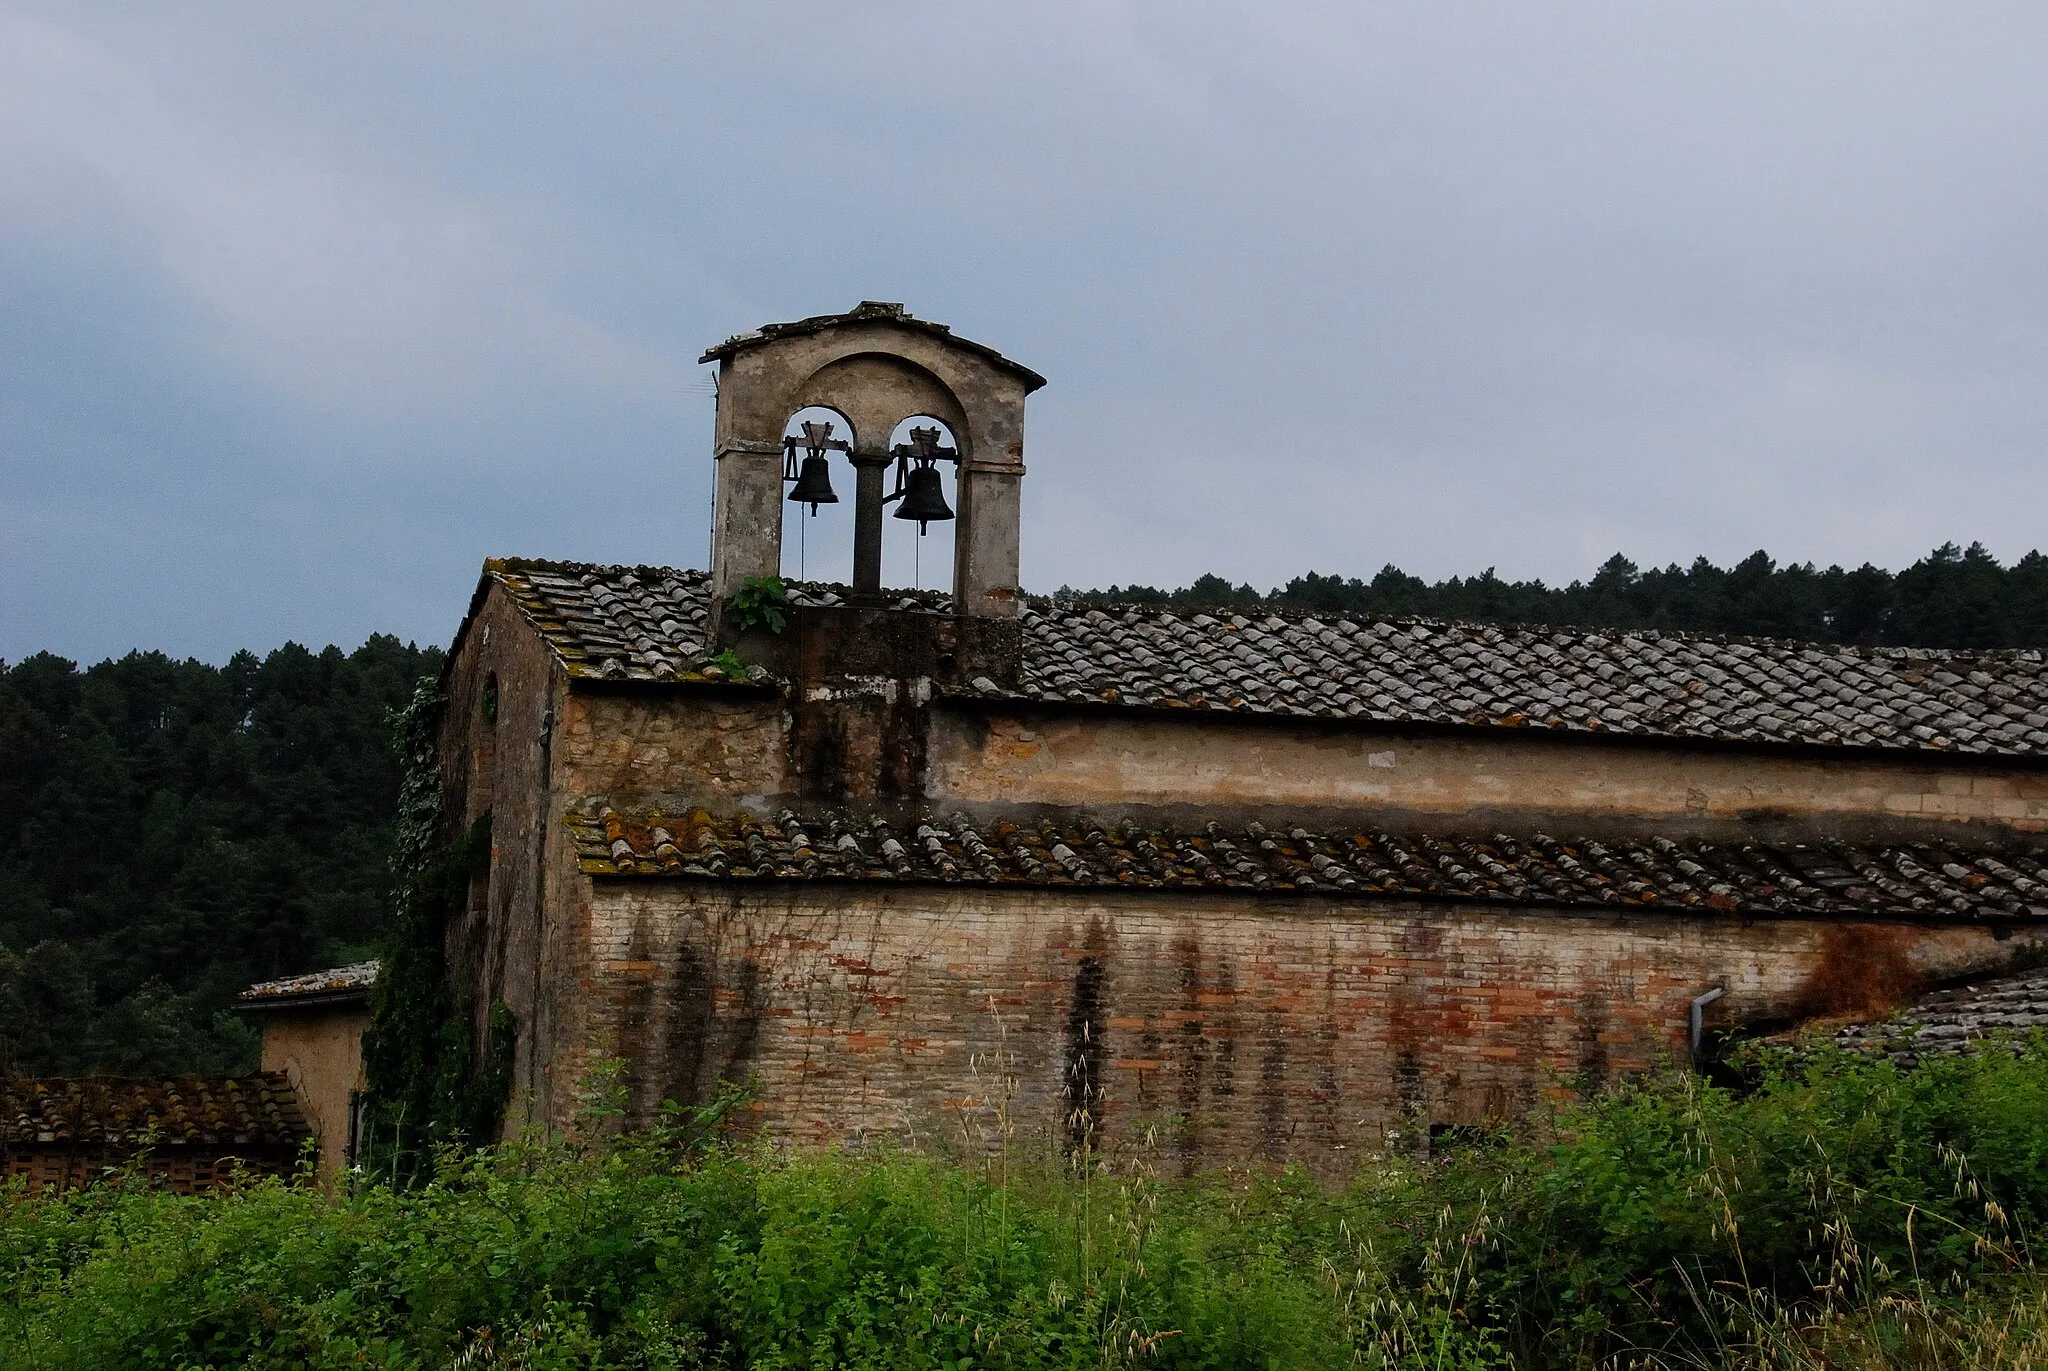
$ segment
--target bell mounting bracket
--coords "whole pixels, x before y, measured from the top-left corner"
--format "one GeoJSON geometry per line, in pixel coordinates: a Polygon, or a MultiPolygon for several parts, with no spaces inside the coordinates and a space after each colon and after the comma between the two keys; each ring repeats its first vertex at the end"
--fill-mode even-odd
{"type": "Polygon", "coordinates": [[[909,430],[910,444],[896,444],[891,453],[897,460],[895,490],[884,499],[884,503],[894,502],[903,498],[906,492],[911,464],[915,463],[920,468],[929,468],[941,459],[958,464],[960,459],[957,449],[940,446],[941,429],[914,426],[909,430]]]}
{"type": "Polygon", "coordinates": [[[784,482],[794,483],[798,478],[797,452],[800,447],[809,457],[822,457],[829,451],[836,451],[850,455],[852,450],[850,442],[832,437],[835,425],[829,421],[820,422],[802,421],[803,436],[787,435],[783,441],[785,457],[784,482]]]}

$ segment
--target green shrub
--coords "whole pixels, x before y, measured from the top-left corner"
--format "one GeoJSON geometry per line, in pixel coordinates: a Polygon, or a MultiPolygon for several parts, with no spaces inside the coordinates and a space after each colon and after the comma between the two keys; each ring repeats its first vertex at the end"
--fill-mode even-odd
{"type": "Polygon", "coordinates": [[[742,631],[755,627],[765,627],[770,633],[779,634],[786,630],[789,601],[788,589],[777,575],[749,577],[729,596],[728,611],[735,626],[742,631]]]}
{"type": "Polygon", "coordinates": [[[1833,1053],[1759,1059],[1756,1087],[1741,1096],[1682,1077],[1630,1084],[1540,1125],[1552,1140],[1460,1149],[1446,1158],[1373,1155],[1341,1190],[1296,1172],[1234,1171],[1183,1182],[1158,1180],[1140,1156],[1034,1168],[1011,1158],[974,1166],[909,1155],[792,1155],[695,1143],[718,1110],[624,1140],[593,1127],[562,1141],[443,1152],[411,1189],[367,1181],[340,1196],[272,1180],[201,1199],[129,1185],[0,1202],[0,1368],[440,1366],[788,1368],[1383,1368],[2032,1366],[2048,1357],[2048,1290],[2034,1268],[2030,1238],[2048,1203],[2048,1050],[2039,1044],[1905,1069],[1833,1053]]]}

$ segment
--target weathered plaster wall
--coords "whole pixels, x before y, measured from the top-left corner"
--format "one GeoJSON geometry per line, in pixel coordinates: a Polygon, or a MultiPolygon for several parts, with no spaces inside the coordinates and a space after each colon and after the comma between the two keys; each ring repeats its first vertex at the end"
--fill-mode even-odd
{"type": "Polygon", "coordinates": [[[782,796],[791,791],[788,707],[779,697],[757,692],[718,693],[700,690],[657,693],[574,693],[565,701],[560,728],[562,754],[559,781],[566,794],[614,796],[678,795],[711,802],[782,796]]]}
{"type": "Polygon", "coordinates": [[[697,691],[567,695],[561,703],[559,793],[773,807],[808,799],[907,799],[916,804],[1035,804],[1092,808],[1146,806],[1333,808],[1386,816],[1537,814],[1639,823],[1873,816],[1898,821],[1976,821],[2031,832],[2048,831],[2048,768],[1957,759],[1720,750],[1500,730],[1468,736],[1311,722],[963,710],[941,700],[903,710],[892,704],[896,694],[924,696],[924,683],[861,678],[810,687],[800,711],[771,694],[697,691]],[[846,717],[837,732],[817,723],[793,743],[796,714],[846,717]]]}
{"type": "Polygon", "coordinates": [[[1372,730],[1291,719],[1265,723],[1180,717],[983,713],[935,709],[928,751],[928,789],[931,799],[1094,807],[1139,805],[1302,806],[1457,815],[1483,811],[1568,813],[1642,821],[1873,814],[1903,819],[1974,819],[2031,831],[2048,831],[2048,767],[1998,766],[1941,758],[1885,760],[1678,748],[1646,742],[1562,738],[1506,729],[1472,737],[1372,730]]]}
{"type": "Polygon", "coordinates": [[[769,892],[699,884],[614,881],[586,885],[592,1048],[625,1056],[634,1112],[649,1118],[663,1098],[703,1099],[720,1079],[757,1081],[752,1120],[775,1136],[806,1145],[886,1139],[926,1147],[990,1147],[1007,1122],[1020,1144],[1059,1143],[1093,1089],[1106,1143],[1152,1147],[1189,1169],[1245,1158],[1300,1158],[1330,1171],[1395,1132],[1515,1116],[1576,1080],[1592,1085],[1683,1052],[1688,1001],[1711,985],[1729,988],[1717,1012],[1744,1020],[1861,1009],[1902,997],[1924,978],[2001,964],[2032,937],[1997,938],[1987,929],[1451,910],[1427,905],[976,890],[787,887],[769,892]]]}
{"type": "Polygon", "coordinates": [[[317,1141],[317,1175],[323,1184],[331,1182],[343,1166],[348,1141],[351,1094],[364,1088],[361,1041],[370,1021],[367,1005],[321,1005],[297,1009],[272,1008],[263,1015],[260,1070],[282,1072],[289,1078],[317,1141]]]}

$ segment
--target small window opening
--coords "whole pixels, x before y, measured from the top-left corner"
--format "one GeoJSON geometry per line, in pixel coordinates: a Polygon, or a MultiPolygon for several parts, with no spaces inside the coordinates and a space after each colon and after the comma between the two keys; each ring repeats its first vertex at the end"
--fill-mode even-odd
{"type": "Polygon", "coordinates": [[[493,725],[497,722],[499,709],[499,689],[497,677],[493,674],[486,678],[480,697],[481,715],[485,723],[493,725]]]}
{"type": "Polygon", "coordinates": [[[349,1093],[348,1101],[346,1143],[342,1161],[345,1168],[351,1171],[359,1170],[366,1158],[367,1146],[366,1128],[367,1122],[367,1091],[356,1090],[349,1093]]]}

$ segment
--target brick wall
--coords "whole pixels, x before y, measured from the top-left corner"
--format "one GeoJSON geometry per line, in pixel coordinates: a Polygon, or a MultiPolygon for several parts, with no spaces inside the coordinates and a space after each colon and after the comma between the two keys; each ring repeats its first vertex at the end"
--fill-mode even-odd
{"type": "Polygon", "coordinates": [[[1457,910],[1391,902],[1347,907],[1320,900],[801,887],[770,891],[678,882],[591,882],[585,913],[591,946],[586,985],[593,1050],[624,1056],[634,1114],[649,1118],[663,1098],[704,1099],[721,1078],[759,1082],[749,1122],[796,1143],[889,1141],[926,1148],[984,1150],[1008,1127],[1018,1146],[1052,1146],[1074,1137],[1081,1106],[1108,1145],[1146,1147],[1188,1169],[1248,1158],[1299,1158],[1327,1171],[1398,1133],[1512,1117],[1579,1084],[1597,1084],[1684,1053],[1688,1001],[1712,985],[1729,989],[1715,1013],[1744,1020],[1864,1009],[1903,997],[1925,978],[2003,964],[2031,935],[2000,940],[1983,928],[1457,910]]]}
{"type": "Polygon", "coordinates": [[[297,1148],[257,1145],[200,1147],[160,1144],[152,1149],[118,1150],[92,1146],[28,1143],[0,1150],[0,1182],[22,1181],[28,1191],[69,1190],[101,1184],[116,1175],[144,1175],[151,1184],[181,1194],[201,1194],[220,1189],[240,1178],[295,1175],[298,1159],[297,1148]]]}

